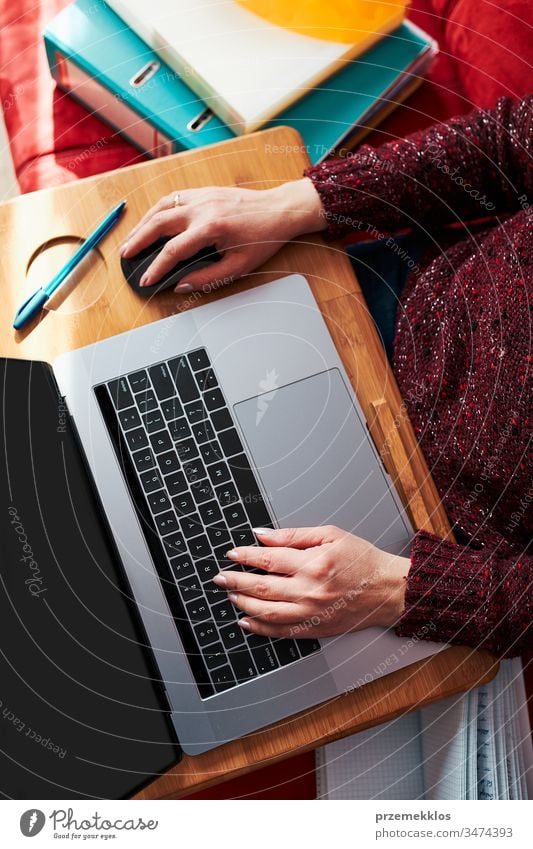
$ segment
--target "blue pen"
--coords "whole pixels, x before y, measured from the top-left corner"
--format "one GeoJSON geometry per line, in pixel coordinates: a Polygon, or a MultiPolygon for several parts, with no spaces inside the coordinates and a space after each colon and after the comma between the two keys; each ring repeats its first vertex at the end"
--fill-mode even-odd
{"type": "Polygon", "coordinates": [[[21,328],[42,309],[51,296],[89,252],[99,243],[118,221],[126,205],[125,199],[113,209],[98,226],[94,231],[82,244],[72,257],[45,287],[41,287],[24,302],[16,313],[12,327],[17,330],[21,328]]]}

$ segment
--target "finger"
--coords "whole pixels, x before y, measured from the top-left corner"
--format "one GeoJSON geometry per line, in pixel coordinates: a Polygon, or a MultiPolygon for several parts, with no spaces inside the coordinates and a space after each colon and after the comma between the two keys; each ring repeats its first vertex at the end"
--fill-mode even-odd
{"type": "Polygon", "coordinates": [[[149,208],[127,235],[126,242],[123,246],[124,249],[126,244],[138,230],[158,212],[172,209],[174,206],[175,193],[170,195],[164,196],[159,199],[156,204],[149,208]]]}
{"type": "Polygon", "coordinates": [[[268,572],[272,572],[287,575],[292,575],[300,569],[303,561],[303,557],[301,552],[297,552],[291,549],[269,549],[264,547],[254,546],[247,546],[233,549],[227,553],[227,557],[231,560],[253,568],[258,568],[268,572]]]}
{"type": "Polygon", "coordinates": [[[142,287],[146,286],[150,286],[158,282],[165,274],[173,269],[177,263],[188,259],[205,246],[206,237],[202,237],[199,231],[191,229],[169,240],[155,258],[146,270],[142,277],[139,285],[142,287]]]}
{"type": "Polygon", "coordinates": [[[227,568],[223,573],[219,573],[212,579],[216,585],[231,591],[242,593],[261,599],[280,601],[292,601],[297,602],[302,596],[302,588],[297,577],[290,579],[273,575],[259,575],[255,573],[237,572],[227,568]]]}
{"type": "Polygon", "coordinates": [[[279,601],[268,601],[257,599],[243,593],[232,593],[228,595],[229,600],[237,607],[254,620],[259,620],[266,624],[275,625],[292,625],[302,621],[305,617],[302,606],[295,603],[279,601]]]}
{"type": "Polygon", "coordinates": [[[236,253],[228,252],[222,259],[205,268],[192,272],[184,277],[176,287],[175,291],[180,294],[200,290],[206,292],[210,289],[215,289],[224,285],[228,285],[240,277],[245,273],[245,267],[243,259],[236,253]]]}
{"type": "Polygon", "coordinates": [[[291,528],[280,529],[254,528],[254,532],[263,545],[275,547],[279,546],[300,549],[304,549],[313,547],[332,542],[340,538],[344,532],[333,526],[321,526],[317,527],[291,528]]]}
{"type": "Polygon", "coordinates": [[[124,257],[134,256],[142,250],[150,245],[162,236],[167,236],[174,235],[181,232],[185,226],[185,221],[183,211],[179,209],[171,208],[173,209],[159,211],[143,224],[128,241],[121,255],[124,257]]]}
{"type": "Polygon", "coordinates": [[[244,618],[241,618],[238,623],[245,632],[252,633],[262,636],[276,638],[294,638],[294,630],[299,626],[289,625],[273,625],[267,624],[260,620],[244,618]]]}

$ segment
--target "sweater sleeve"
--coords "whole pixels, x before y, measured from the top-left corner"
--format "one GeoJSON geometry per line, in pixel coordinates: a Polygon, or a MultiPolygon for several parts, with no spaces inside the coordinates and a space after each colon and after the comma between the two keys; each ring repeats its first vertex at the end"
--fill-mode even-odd
{"type": "Polygon", "coordinates": [[[320,196],[328,226],[326,233],[333,238],[357,231],[371,233],[374,226],[388,232],[417,225],[427,228],[457,221],[480,219],[493,215],[527,209],[533,189],[533,95],[519,101],[501,98],[493,110],[479,110],[418,132],[402,140],[394,140],[376,149],[366,145],[348,158],[327,161],[306,170],[305,175],[311,179],[320,196]]]}
{"type": "Polygon", "coordinates": [[[405,609],[395,631],[400,636],[416,637],[488,649],[501,657],[518,656],[531,647],[533,636],[533,557],[526,555],[502,558],[492,549],[475,550],[442,540],[426,532],[417,532],[411,550],[411,565],[407,578],[405,609]]]}

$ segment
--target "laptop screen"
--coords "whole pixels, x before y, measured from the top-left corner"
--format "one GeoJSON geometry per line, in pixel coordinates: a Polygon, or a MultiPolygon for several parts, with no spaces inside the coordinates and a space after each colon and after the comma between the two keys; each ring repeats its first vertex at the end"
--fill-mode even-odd
{"type": "Polygon", "coordinates": [[[0,749],[0,792],[6,798],[126,798],[180,759],[181,754],[168,721],[156,671],[129,598],[128,589],[110,543],[63,401],[58,395],[50,367],[42,363],[2,359],[0,365],[2,391],[0,465],[0,623],[0,712],[3,734],[0,749]]]}

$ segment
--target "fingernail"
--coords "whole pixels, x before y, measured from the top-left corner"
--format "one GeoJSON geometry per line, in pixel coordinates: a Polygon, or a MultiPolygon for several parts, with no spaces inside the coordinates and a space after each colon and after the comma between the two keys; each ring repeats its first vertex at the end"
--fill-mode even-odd
{"type": "Polygon", "coordinates": [[[220,574],[218,574],[213,578],[213,582],[219,586],[224,587],[227,585],[227,581],[226,577],[220,574]]]}
{"type": "Polygon", "coordinates": [[[119,252],[120,256],[124,255],[124,254],[128,247],[128,241],[127,241],[120,247],[119,252]]]}
{"type": "Polygon", "coordinates": [[[238,553],[236,549],[231,549],[226,553],[226,557],[230,559],[237,559],[238,557],[238,553]]]}
{"type": "Polygon", "coordinates": [[[148,274],[144,274],[141,278],[139,284],[140,287],[144,287],[148,285],[149,285],[149,276],[148,274]]]}
{"type": "Polygon", "coordinates": [[[174,291],[181,294],[184,293],[188,293],[192,292],[192,285],[188,283],[184,283],[182,284],[178,284],[175,289],[174,291]]]}
{"type": "Polygon", "coordinates": [[[229,593],[228,596],[229,600],[234,603],[237,603],[238,599],[238,594],[237,594],[233,592],[231,593],[229,593]]]}
{"type": "Polygon", "coordinates": [[[259,536],[263,536],[268,535],[274,533],[274,529],[266,528],[253,528],[253,533],[259,536]]]}
{"type": "Polygon", "coordinates": [[[240,627],[246,630],[251,631],[250,622],[246,619],[241,619],[237,621],[240,627]]]}

